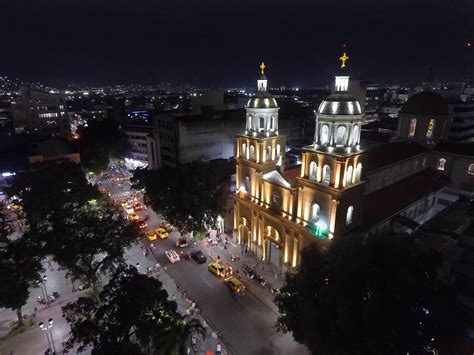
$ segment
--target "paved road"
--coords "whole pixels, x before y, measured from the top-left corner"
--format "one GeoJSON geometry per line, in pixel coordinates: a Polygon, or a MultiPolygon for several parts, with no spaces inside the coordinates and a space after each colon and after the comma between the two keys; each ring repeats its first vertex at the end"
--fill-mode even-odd
{"type": "MultiPolygon", "coordinates": [[[[207,271],[207,263],[199,265],[192,260],[183,260],[172,265],[163,254],[165,250],[173,249],[179,251],[175,244],[179,236],[177,232],[173,232],[168,239],[163,240],[147,241],[148,245],[154,244],[154,256],[161,265],[166,265],[167,271],[179,286],[195,301],[206,317],[216,328],[230,346],[230,350],[235,354],[283,354],[287,355],[296,354],[300,355],[309,354],[307,349],[294,341],[290,334],[283,334],[275,329],[277,314],[252,294],[248,293],[243,297],[237,300],[233,299],[228,289],[222,281],[207,271]]],[[[113,179],[101,183],[110,193],[112,198],[119,199],[129,195],[130,184],[127,182],[117,186],[113,179]]],[[[148,227],[144,231],[156,228],[162,219],[151,210],[137,212],[142,218],[147,212],[149,216],[147,221],[148,227]]]]}

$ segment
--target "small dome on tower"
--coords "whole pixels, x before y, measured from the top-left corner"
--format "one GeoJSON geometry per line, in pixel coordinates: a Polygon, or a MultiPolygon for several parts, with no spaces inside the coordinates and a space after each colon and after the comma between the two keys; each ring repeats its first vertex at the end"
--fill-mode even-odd
{"type": "Polygon", "coordinates": [[[448,106],[444,99],[438,94],[431,91],[422,91],[411,96],[403,106],[400,112],[401,114],[418,115],[433,115],[440,116],[449,114],[448,106]]]}
{"type": "Polygon", "coordinates": [[[362,114],[360,105],[358,101],[350,95],[346,93],[333,93],[324,100],[323,100],[318,109],[318,114],[333,115],[360,115],[362,114]]]}
{"type": "Polygon", "coordinates": [[[276,101],[272,96],[265,92],[257,92],[255,96],[250,99],[249,100],[246,107],[249,108],[277,108],[278,106],[276,101]]]}

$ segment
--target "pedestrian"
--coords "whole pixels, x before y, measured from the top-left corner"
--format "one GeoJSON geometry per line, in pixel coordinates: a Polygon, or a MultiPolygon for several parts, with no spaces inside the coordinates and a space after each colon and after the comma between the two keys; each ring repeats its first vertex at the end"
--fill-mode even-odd
{"type": "Polygon", "coordinates": [[[218,343],[216,349],[216,355],[221,355],[222,349],[222,347],[220,343],[218,343]]]}

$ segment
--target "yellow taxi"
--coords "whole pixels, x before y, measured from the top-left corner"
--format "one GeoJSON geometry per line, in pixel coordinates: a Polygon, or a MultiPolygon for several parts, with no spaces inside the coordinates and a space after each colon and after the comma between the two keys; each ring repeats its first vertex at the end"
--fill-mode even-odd
{"type": "Polygon", "coordinates": [[[224,282],[234,293],[241,295],[243,295],[245,291],[245,287],[241,281],[235,277],[231,276],[231,277],[226,278],[224,282]]]}
{"type": "Polygon", "coordinates": [[[130,221],[134,222],[139,220],[139,216],[135,213],[130,213],[129,216],[130,221]]]}
{"type": "Polygon", "coordinates": [[[128,201],[124,199],[125,200],[121,200],[120,203],[121,206],[124,207],[127,205],[128,201]]]}
{"type": "Polygon", "coordinates": [[[155,231],[151,230],[153,231],[149,231],[145,233],[147,238],[151,241],[152,241],[157,239],[157,235],[156,235],[155,231]]]}
{"type": "Polygon", "coordinates": [[[224,266],[218,263],[214,262],[213,262],[209,264],[208,265],[208,270],[215,275],[219,277],[224,277],[225,273],[225,269],[224,266]]]}
{"type": "Polygon", "coordinates": [[[156,235],[157,235],[162,239],[164,239],[168,238],[169,234],[165,229],[160,227],[155,230],[156,235]]]}

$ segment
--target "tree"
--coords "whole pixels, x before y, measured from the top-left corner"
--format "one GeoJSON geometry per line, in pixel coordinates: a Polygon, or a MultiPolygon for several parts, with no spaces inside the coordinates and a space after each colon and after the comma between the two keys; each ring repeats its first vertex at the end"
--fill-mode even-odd
{"type": "Polygon", "coordinates": [[[70,303],[63,307],[63,315],[70,324],[71,328],[71,335],[66,344],[66,349],[70,349],[79,344],[79,352],[92,345],[92,354],[168,354],[177,348],[177,340],[182,331],[183,325],[183,318],[177,311],[176,302],[168,300],[168,293],[163,289],[160,281],[141,274],[133,267],[118,269],[109,282],[104,288],[97,299],[80,297],[75,303],[70,303]]]}
{"type": "Polygon", "coordinates": [[[120,130],[119,124],[112,119],[106,119],[104,120],[89,120],[86,126],[79,127],[79,144],[82,164],[86,169],[97,173],[107,169],[110,158],[121,158],[127,149],[126,141],[123,134],[120,130]]]}
{"type": "Polygon", "coordinates": [[[55,261],[65,269],[72,280],[78,280],[89,283],[95,288],[99,277],[98,273],[110,273],[124,262],[123,257],[124,249],[130,246],[137,238],[139,234],[138,227],[125,220],[119,212],[113,209],[96,210],[92,209],[75,210],[74,216],[54,225],[55,232],[49,235],[46,240],[41,241],[48,253],[54,256],[55,261]]]}
{"type": "Polygon", "coordinates": [[[35,233],[44,233],[51,231],[52,225],[55,221],[61,221],[72,215],[76,209],[81,208],[87,205],[89,200],[101,200],[101,195],[97,188],[88,183],[83,171],[79,165],[71,162],[65,162],[58,164],[36,166],[30,170],[16,175],[11,187],[6,190],[10,197],[15,196],[21,199],[22,213],[25,217],[30,230],[35,233]]]}
{"type": "Polygon", "coordinates": [[[3,244],[0,250],[0,307],[10,308],[16,311],[19,325],[23,325],[23,320],[21,308],[25,305],[29,295],[29,288],[37,286],[36,281],[40,279],[40,274],[43,270],[41,260],[29,246],[25,240],[19,239],[20,240],[10,241],[6,244],[3,244]]]}
{"type": "Polygon", "coordinates": [[[432,340],[435,336],[433,317],[433,302],[437,288],[436,269],[439,264],[439,257],[418,247],[411,237],[404,235],[379,235],[365,238],[361,236],[352,236],[334,241],[327,251],[322,251],[312,245],[301,252],[301,265],[296,274],[287,274],[286,283],[275,300],[280,312],[278,324],[283,331],[292,331],[295,339],[317,354],[422,354],[433,345],[432,340]]]}
{"type": "Polygon", "coordinates": [[[188,164],[180,165],[175,168],[163,167],[155,171],[140,169],[135,170],[132,180],[133,186],[140,189],[145,187],[145,199],[155,211],[159,213],[182,233],[203,232],[206,226],[211,227],[216,225],[217,215],[224,215],[228,199],[230,180],[229,163],[222,164],[214,163],[194,162],[188,164]]]}
{"type": "Polygon", "coordinates": [[[9,243],[8,242],[8,237],[13,233],[14,229],[14,218],[11,211],[8,210],[5,200],[1,200],[0,203],[0,249],[2,245],[9,243]]]}

